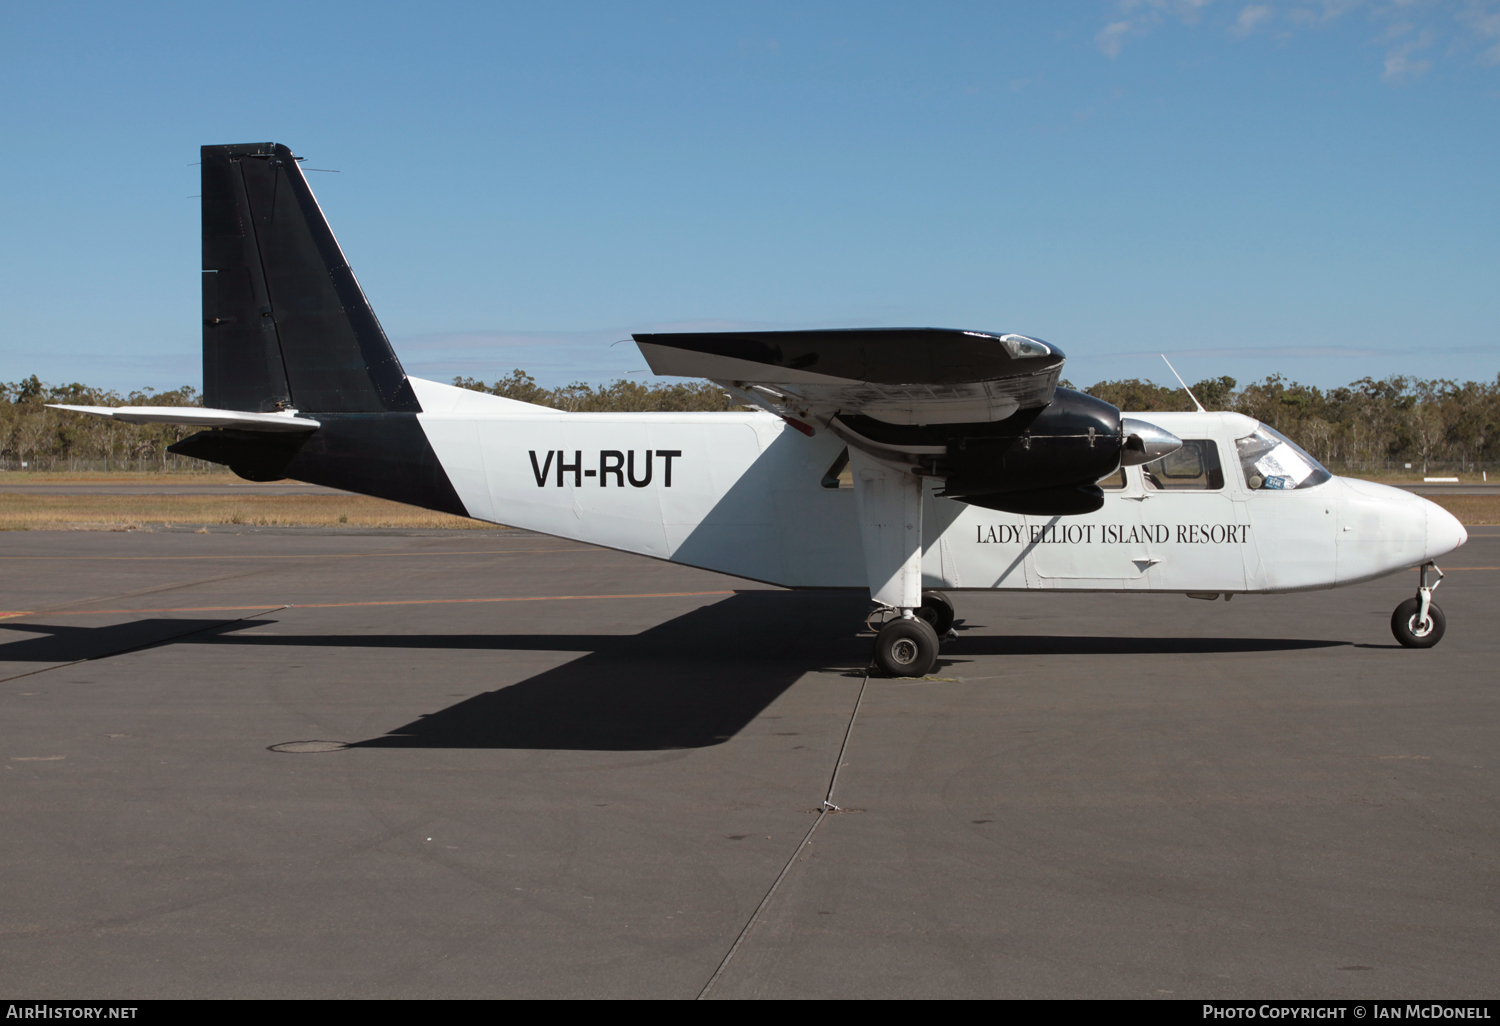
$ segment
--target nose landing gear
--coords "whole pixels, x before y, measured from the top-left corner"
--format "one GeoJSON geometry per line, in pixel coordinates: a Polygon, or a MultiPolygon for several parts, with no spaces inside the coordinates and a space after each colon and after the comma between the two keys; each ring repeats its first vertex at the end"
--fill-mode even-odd
{"type": "Polygon", "coordinates": [[[1441,582],[1444,576],[1434,563],[1428,562],[1419,569],[1419,587],[1416,596],[1403,601],[1393,612],[1391,623],[1392,634],[1402,646],[1413,648],[1431,648],[1439,642],[1445,633],[1446,619],[1441,609],[1432,600],[1432,593],[1441,582]],[[1428,580],[1429,569],[1437,574],[1437,579],[1429,585],[1428,580]]]}

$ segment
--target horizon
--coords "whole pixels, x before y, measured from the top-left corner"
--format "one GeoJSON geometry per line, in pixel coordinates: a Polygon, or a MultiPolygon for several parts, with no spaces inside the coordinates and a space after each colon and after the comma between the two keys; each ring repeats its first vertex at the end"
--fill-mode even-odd
{"type": "Polygon", "coordinates": [[[1275,373],[1326,390],[1370,375],[1492,381],[1500,369],[1500,199],[1489,171],[1500,162],[1500,1],[1446,0],[1420,5],[1334,0],[1249,5],[1198,0],[1108,0],[1065,7],[772,5],[705,9],[681,3],[529,9],[267,4],[266,19],[297,18],[301,31],[264,42],[256,87],[219,88],[219,57],[201,41],[235,36],[228,12],[167,6],[11,8],[0,14],[8,141],[29,158],[8,163],[0,213],[13,244],[0,254],[0,377],[76,381],[112,389],[199,387],[197,146],[270,137],[308,158],[309,180],[406,369],[421,378],[495,377],[521,366],[545,386],[650,377],[633,345],[613,345],[633,331],[928,325],[1033,334],[1069,353],[1069,379],[1173,381],[1156,354],[1165,353],[1189,382],[1226,375],[1248,383],[1275,373]]]}
{"type": "MultiPolygon", "coordinates": [[[[1414,386],[1445,384],[1460,388],[1471,385],[1500,389],[1500,372],[1489,379],[1428,378],[1410,375],[1365,376],[1335,385],[1326,386],[1298,380],[1274,372],[1256,379],[1240,379],[1230,375],[1219,375],[1187,381],[1186,387],[1175,379],[1165,381],[1139,376],[1104,378],[1092,382],[1073,381],[1064,374],[1058,386],[1086,392],[1093,388],[1137,383],[1161,388],[1171,392],[1184,392],[1203,386],[1217,385],[1226,376],[1231,382],[1230,391],[1236,394],[1250,388],[1277,383],[1287,390],[1312,389],[1326,395],[1338,389],[1351,389],[1362,381],[1381,383],[1399,380],[1414,386]]],[[[525,368],[518,366],[484,378],[474,375],[454,375],[446,379],[426,378],[439,383],[485,390],[504,381],[516,372],[526,374],[537,387],[555,391],[577,388],[603,389],[623,382],[665,388],[678,383],[712,383],[709,379],[651,375],[647,377],[623,375],[605,379],[574,379],[549,383],[538,378],[525,368]]],[[[128,388],[97,385],[82,381],[48,381],[35,374],[0,381],[0,389],[11,389],[26,385],[35,377],[44,392],[56,392],[76,388],[102,393],[112,393],[122,398],[137,395],[155,396],[188,390],[201,395],[201,383],[184,383],[166,388],[150,385],[128,388]]]]}

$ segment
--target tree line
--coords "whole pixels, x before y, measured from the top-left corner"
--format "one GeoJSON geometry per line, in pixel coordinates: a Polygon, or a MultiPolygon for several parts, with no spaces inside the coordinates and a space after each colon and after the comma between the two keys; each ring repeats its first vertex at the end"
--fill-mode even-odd
{"type": "Polygon", "coordinates": [[[532,376],[520,369],[516,369],[508,376],[488,385],[476,378],[456,377],[452,382],[456,386],[569,412],[652,412],[729,411],[740,407],[744,400],[731,397],[721,387],[706,381],[646,384],[621,378],[609,383],[595,386],[584,382],[577,382],[554,389],[547,389],[536,384],[532,376]]]}
{"type": "MultiPolygon", "coordinates": [[[[1379,379],[1364,377],[1346,386],[1325,390],[1288,381],[1278,374],[1240,388],[1233,377],[1208,378],[1192,386],[1192,392],[1207,410],[1239,412],[1272,426],[1301,445],[1322,462],[1334,467],[1367,470],[1409,463],[1426,471],[1435,463],[1463,470],[1494,465],[1500,458],[1500,376],[1488,383],[1392,376],[1379,379]]],[[[1084,390],[1124,410],[1139,412],[1195,409],[1187,392],[1133,379],[1098,383],[1084,390]]]]}
{"type": "MultiPolygon", "coordinates": [[[[1500,376],[1488,383],[1403,377],[1363,378],[1346,386],[1324,390],[1273,375],[1242,387],[1231,377],[1205,379],[1191,389],[1207,409],[1239,412],[1271,425],[1303,446],[1319,460],[1337,468],[1371,470],[1405,464],[1476,469],[1500,463],[1500,376]]],[[[45,403],[107,406],[202,405],[200,392],[190,386],[163,392],[146,389],[125,394],[76,383],[52,386],[33,376],[18,382],[0,382],[0,464],[14,470],[22,463],[38,469],[206,469],[208,465],[167,454],[166,448],[196,429],[171,425],[133,425],[46,409],[45,403]]],[[[597,385],[579,382],[548,390],[521,369],[489,384],[475,378],[455,377],[454,385],[569,412],[650,412],[725,411],[739,408],[743,401],[710,382],[646,383],[624,379],[597,385]]],[[[1186,391],[1136,379],[1101,381],[1082,390],[1131,413],[1194,409],[1186,391]]]]}
{"type": "Polygon", "coordinates": [[[162,392],[148,388],[126,394],[79,384],[47,385],[34,375],[17,382],[0,382],[0,465],[7,469],[82,470],[183,470],[218,469],[202,461],[186,459],[166,452],[166,447],[199,429],[173,425],[133,425],[91,416],[46,409],[48,403],[101,406],[202,406],[199,390],[189,386],[162,392]]]}
{"type": "MultiPolygon", "coordinates": [[[[1322,462],[1344,468],[1374,469],[1409,462],[1427,469],[1434,463],[1469,468],[1500,462],[1500,376],[1488,383],[1390,376],[1379,380],[1367,376],[1346,386],[1326,390],[1293,382],[1278,374],[1240,388],[1234,377],[1205,378],[1190,389],[1207,410],[1239,412],[1269,424],[1301,445],[1322,462]]],[[[569,411],[632,411],[729,410],[742,403],[711,383],[648,385],[623,379],[597,387],[578,382],[552,391],[537,385],[532,377],[519,369],[489,385],[472,378],[454,378],[454,385],[569,411]]],[[[1098,382],[1082,390],[1129,412],[1192,411],[1195,407],[1186,390],[1134,379],[1098,382]]]]}

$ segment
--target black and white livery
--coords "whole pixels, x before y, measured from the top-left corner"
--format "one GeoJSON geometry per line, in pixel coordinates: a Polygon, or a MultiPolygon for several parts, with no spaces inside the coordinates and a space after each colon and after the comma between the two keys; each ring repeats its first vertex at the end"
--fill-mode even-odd
{"type": "Polygon", "coordinates": [[[636,335],[635,340],[654,372],[710,378],[745,401],[743,412],[572,414],[411,377],[404,372],[289,148],[265,143],[202,147],[204,408],[58,408],[135,422],[169,422],[202,426],[171,451],[220,463],[251,480],[294,478],[795,588],[867,588],[886,619],[875,641],[875,663],[888,675],[925,675],[954,617],[945,591],[976,589],[1176,592],[1199,598],[1331,588],[1420,566],[1420,588],[1393,615],[1393,632],[1405,646],[1428,647],[1440,640],[1446,622],[1431,598],[1437,559],[1467,541],[1463,527],[1441,507],[1398,489],[1335,477],[1289,440],[1247,416],[1212,412],[1133,415],[1057,384],[1065,355],[1045,340],[1015,333],[921,328],[636,335]],[[847,466],[854,487],[838,484],[847,466]]]}

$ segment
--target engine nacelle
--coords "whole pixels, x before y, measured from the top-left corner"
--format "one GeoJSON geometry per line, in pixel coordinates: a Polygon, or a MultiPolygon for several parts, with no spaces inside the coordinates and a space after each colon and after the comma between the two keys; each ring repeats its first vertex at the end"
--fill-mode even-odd
{"type": "Polygon", "coordinates": [[[1118,469],[1121,462],[1123,439],[1120,412],[1111,404],[1071,389],[1057,388],[1052,403],[1040,410],[1023,412],[1001,423],[1010,430],[1004,435],[986,434],[966,436],[950,444],[945,460],[946,478],[943,494],[986,507],[1042,515],[1072,515],[1100,508],[1103,496],[1094,483],[1118,469]]]}
{"type": "Polygon", "coordinates": [[[976,496],[966,496],[959,500],[971,505],[1012,513],[1040,516],[1065,516],[1091,513],[1101,508],[1104,501],[1103,492],[1097,485],[1087,484],[1069,487],[998,493],[976,496]]]}
{"type": "Polygon", "coordinates": [[[919,475],[943,479],[941,495],[988,508],[1038,515],[1075,515],[1099,509],[1104,499],[1095,482],[1149,452],[1154,459],[1166,441],[1180,445],[1173,436],[1142,438],[1122,430],[1121,412],[1107,402],[1070,389],[1057,388],[1048,406],[1025,410],[997,422],[926,425],[897,425],[860,415],[836,416],[829,425],[852,445],[895,463],[906,463],[919,475]]]}

